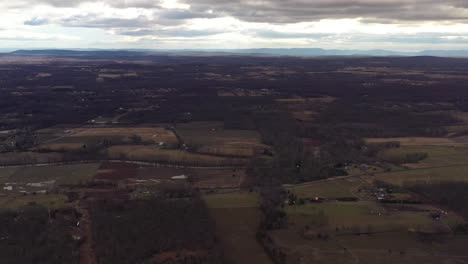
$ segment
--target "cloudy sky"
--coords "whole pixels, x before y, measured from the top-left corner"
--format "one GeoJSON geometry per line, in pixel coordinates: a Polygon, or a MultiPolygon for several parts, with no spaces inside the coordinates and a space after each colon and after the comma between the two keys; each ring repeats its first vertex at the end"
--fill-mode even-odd
{"type": "Polygon", "coordinates": [[[468,49],[468,0],[101,0],[97,1],[79,0],[0,0],[0,48],[113,48],[118,49],[135,48],[167,49],[276,48],[383,49],[411,51],[429,49],[468,49]]]}

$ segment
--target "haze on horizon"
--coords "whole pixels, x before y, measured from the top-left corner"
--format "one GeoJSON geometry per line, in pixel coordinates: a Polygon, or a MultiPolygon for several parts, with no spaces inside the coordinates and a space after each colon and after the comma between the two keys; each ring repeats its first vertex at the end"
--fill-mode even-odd
{"type": "Polygon", "coordinates": [[[0,0],[0,48],[92,48],[115,49],[227,49],[250,48],[317,48],[340,49],[384,49],[400,51],[415,51],[429,49],[447,50],[468,49],[468,1],[462,0],[261,0],[101,0],[97,1],[79,0],[20,0],[12,1],[0,0]]]}

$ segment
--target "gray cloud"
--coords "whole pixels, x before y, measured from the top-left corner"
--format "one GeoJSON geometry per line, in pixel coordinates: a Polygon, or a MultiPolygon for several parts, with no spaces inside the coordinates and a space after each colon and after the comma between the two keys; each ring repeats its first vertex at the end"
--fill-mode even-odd
{"type": "MultiPolygon", "coordinates": [[[[160,9],[153,12],[151,17],[141,16],[134,18],[104,17],[96,13],[94,14],[76,15],[64,18],[54,22],[66,27],[77,27],[100,28],[151,28],[157,25],[170,26],[176,26],[184,24],[186,20],[197,18],[214,18],[218,16],[208,12],[200,12],[188,10],[176,9],[160,9]]],[[[36,18],[35,18],[24,23],[29,25],[47,21],[42,21],[36,18]]]]}
{"type": "Polygon", "coordinates": [[[297,39],[302,38],[313,39],[325,37],[330,35],[331,34],[319,33],[295,32],[283,32],[272,30],[258,30],[251,32],[247,32],[247,34],[257,37],[265,38],[278,39],[297,39]]]}
{"type": "Polygon", "coordinates": [[[171,9],[167,10],[161,8],[161,0],[100,0],[96,1],[86,0],[18,0],[24,7],[40,4],[46,4],[59,7],[72,7],[87,2],[101,2],[117,8],[129,8],[133,7],[151,9],[157,9],[161,11],[160,18],[167,20],[180,20],[196,18],[211,18],[221,16],[232,16],[244,21],[255,22],[280,23],[290,23],[312,21],[329,18],[363,18],[363,21],[375,23],[393,23],[413,21],[468,21],[468,0],[462,0],[331,0],[178,0],[181,2],[190,5],[190,10],[171,9]]]}
{"type": "Polygon", "coordinates": [[[349,43],[382,43],[415,44],[468,44],[468,34],[461,33],[457,34],[453,33],[427,33],[397,34],[387,34],[383,35],[379,34],[353,33],[314,33],[282,32],[271,30],[256,30],[254,31],[245,32],[248,36],[270,39],[303,39],[312,40],[316,42],[325,43],[340,41],[345,41],[349,43]]]}
{"type": "Polygon", "coordinates": [[[468,1],[456,0],[343,0],[265,0],[260,1],[256,0],[182,0],[196,10],[213,10],[215,13],[233,16],[245,21],[255,22],[288,23],[312,21],[329,18],[365,18],[386,21],[392,20],[409,21],[468,20],[468,1]]]}
{"type": "Polygon", "coordinates": [[[94,14],[89,15],[77,15],[62,19],[58,22],[60,25],[68,27],[76,27],[99,28],[139,28],[151,26],[154,22],[143,16],[138,17],[130,19],[122,18],[103,18],[94,14]]]}
{"type": "Polygon", "coordinates": [[[121,35],[134,36],[145,36],[166,37],[187,37],[185,38],[196,37],[209,36],[224,33],[224,31],[208,30],[193,30],[181,28],[176,28],[172,29],[149,29],[127,30],[117,31],[117,34],[121,35]]]}
{"type": "Polygon", "coordinates": [[[19,0],[11,6],[18,8],[41,4],[48,5],[56,7],[74,7],[78,6],[83,3],[94,3],[98,2],[105,3],[111,6],[118,8],[129,8],[133,7],[140,8],[159,8],[162,0],[100,0],[96,1],[92,0],[19,0]]]}
{"type": "Polygon", "coordinates": [[[182,19],[180,20],[199,18],[214,18],[218,16],[217,14],[206,12],[199,12],[191,10],[175,9],[169,9],[167,10],[163,10],[159,13],[159,17],[163,19],[172,19],[177,20],[182,19]]]}
{"type": "Polygon", "coordinates": [[[133,7],[138,8],[160,8],[161,0],[105,0],[103,1],[114,7],[121,8],[129,8],[133,7]]]}
{"type": "Polygon", "coordinates": [[[25,21],[24,20],[24,25],[35,26],[43,25],[48,23],[48,19],[45,18],[35,17],[25,21]]]}

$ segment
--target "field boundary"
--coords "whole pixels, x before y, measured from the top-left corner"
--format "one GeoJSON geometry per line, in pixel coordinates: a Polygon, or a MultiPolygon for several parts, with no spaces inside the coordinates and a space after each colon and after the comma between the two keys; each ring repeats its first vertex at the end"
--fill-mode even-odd
{"type": "Polygon", "coordinates": [[[195,166],[173,165],[165,163],[151,162],[136,161],[122,160],[82,160],[80,161],[59,162],[43,163],[35,163],[12,165],[0,165],[0,168],[9,168],[32,167],[56,166],[65,165],[79,164],[94,163],[105,162],[116,163],[120,163],[133,164],[137,165],[158,167],[165,168],[177,168],[200,169],[244,169],[248,166],[195,166]]]}

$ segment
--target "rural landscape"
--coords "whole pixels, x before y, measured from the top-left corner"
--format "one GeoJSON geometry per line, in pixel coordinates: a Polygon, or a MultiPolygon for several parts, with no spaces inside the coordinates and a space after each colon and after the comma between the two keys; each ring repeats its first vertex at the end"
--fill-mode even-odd
{"type": "Polygon", "coordinates": [[[468,66],[468,59],[427,57],[321,57],[311,58],[253,55],[167,55],[149,52],[41,50],[0,53],[0,263],[152,264],[213,263],[242,264],[423,263],[468,264],[468,208],[468,66]]]}

